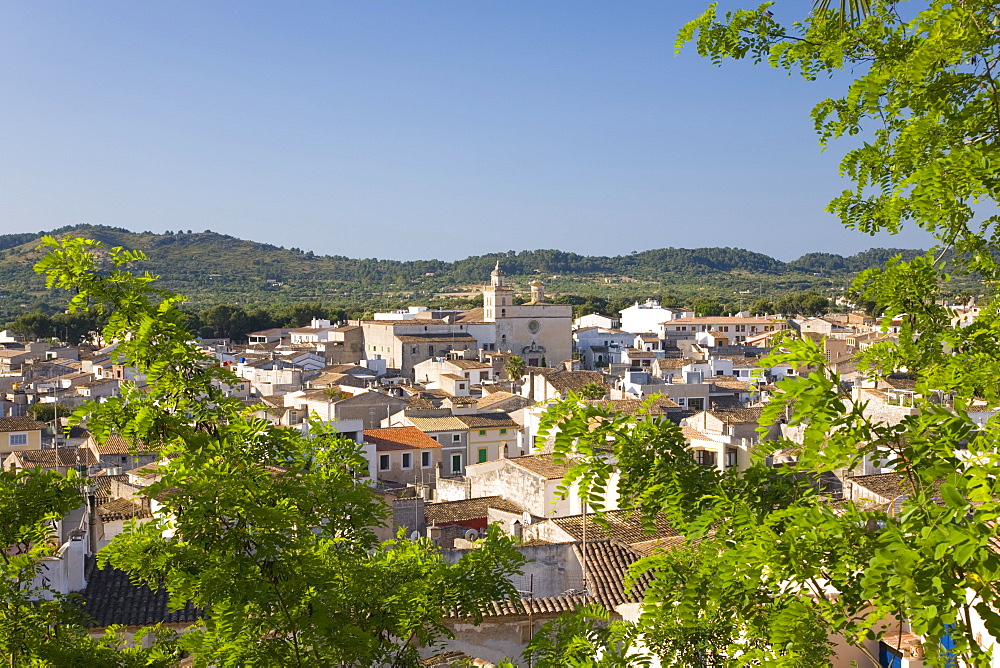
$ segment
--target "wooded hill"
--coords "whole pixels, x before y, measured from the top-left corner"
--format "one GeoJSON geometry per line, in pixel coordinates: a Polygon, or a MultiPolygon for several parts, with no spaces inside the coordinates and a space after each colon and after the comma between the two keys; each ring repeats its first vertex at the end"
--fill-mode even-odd
{"type": "Polygon", "coordinates": [[[910,258],[922,251],[900,249],[874,249],[848,257],[825,253],[811,253],[787,263],[760,253],[735,248],[657,249],[620,256],[587,256],[556,250],[510,251],[470,257],[452,262],[433,260],[401,261],[317,255],[306,249],[277,247],[210,232],[139,233],[105,226],[77,225],[47,232],[0,235],[0,309],[8,315],[52,307],[65,298],[45,292],[42,279],[31,270],[41,253],[36,247],[42,234],[84,236],[107,244],[145,251],[150,259],[140,267],[162,277],[162,288],[182,293],[199,305],[226,303],[271,304],[305,301],[372,303],[381,308],[394,308],[409,302],[427,303],[484,284],[498,258],[514,284],[525,288],[529,277],[543,277],[551,293],[638,297],[669,293],[682,298],[730,298],[740,290],[753,295],[774,297],[790,291],[813,289],[829,294],[844,287],[857,271],[881,265],[895,253],[910,258]]]}

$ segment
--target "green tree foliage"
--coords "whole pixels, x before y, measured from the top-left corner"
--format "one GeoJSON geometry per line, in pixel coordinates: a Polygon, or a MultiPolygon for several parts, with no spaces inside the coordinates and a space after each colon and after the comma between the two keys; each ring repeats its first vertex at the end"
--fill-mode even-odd
{"type": "Polygon", "coordinates": [[[32,418],[39,421],[48,423],[53,421],[57,416],[68,417],[73,410],[62,404],[50,403],[36,403],[28,406],[27,410],[32,418]]]}
{"type": "Polygon", "coordinates": [[[41,339],[55,339],[69,345],[77,345],[88,342],[101,328],[101,324],[98,318],[93,314],[82,312],[62,313],[51,316],[43,313],[33,313],[20,316],[10,324],[11,331],[15,334],[30,340],[41,339]]]}
{"type": "MultiPolygon", "coordinates": [[[[820,267],[807,256],[789,264],[761,254],[732,248],[658,249],[616,257],[584,256],[549,250],[496,253],[450,262],[427,260],[405,262],[312,255],[208,232],[169,234],[138,233],[102,226],[84,225],[53,231],[64,236],[87,236],[112,247],[122,246],[152,253],[143,266],[161,278],[160,285],[190,298],[183,308],[194,315],[219,304],[244,310],[249,317],[264,306],[271,322],[247,327],[302,326],[313,316],[336,321],[360,314],[418,304],[438,308],[474,308],[481,305],[481,298],[447,294],[450,290],[480,286],[499,258],[515,287],[527,288],[527,282],[541,276],[548,284],[549,299],[555,303],[570,303],[576,316],[595,311],[612,315],[635,300],[660,295],[661,303],[683,306],[700,297],[722,301],[723,313],[738,310],[732,296],[737,290],[759,289],[761,296],[779,297],[788,292],[829,288],[835,280],[849,281],[853,274],[882,264],[898,250],[880,249],[850,257],[830,255],[820,267]],[[282,312],[301,305],[309,312],[290,317],[282,312]],[[309,307],[322,303],[320,311],[309,307]]],[[[41,282],[30,269],[39,256],[34,238],[0,236],[0,284],[5,288],[0,300],[0,314],[11,319],[37,310],[51,315],[61,310],[64,295],[40,292],[41,282]]],[[[191,330],[209,337],[222,336],[213,330],[193,322],[191,330]]],[[[923,251],[904,251],[904,255],[919,254],[923,251]]]]}
{"type": "Polygon", "coordinates": [[[527,370],[526,364],[522,358],[513,354],[506,362],[504,366],[504,371],[513,384],[519,385],[527,370]]]}
{"type": "Polygon", "coordinates": [[[147,649],[125,649],[122,635],[116,627],[100,638],[90,638],[83,613],[69,598],[49,588],[42,576],[42,559],[55,555],[58,541],[53,541],[55,522],[81,505],[80,479],[39,470],[0,471],[0,618],[0,651],[10,666],[167,666],[176,658],[162,630],[149,629],[137,634],[140,645],[144,636],[153,641],[147,649]]]}
{"type": "Polygon", "coordinates": [[[99,404],[86,404],[78,413],[99,440],[117,432],[128,442],[159,448],[170,457],[160,467],[162,478],[144,491],[164,504],[159,518],[129,528],[100,553],[99,563],[126,570],[135,581],[166,590],[174,607],[189,601],[205,612],[202,622],[178,640],[180,648],[194,656],[196,665],[415,665],[418,648],[436,644],[448,634],[442,618],[455,611],[477,622],[486,603],[517,596],[508,576],[518,571],[524,560],[501,532],[492,532],[479,549],[452,565],[445,562],[428,541],[394,540],[379,544],[371,528],[381,524],[388,510],[366,486],[367,465],[355,443],[314,422],[309,436],[250,417],[242,403],[218,390],[219,383],[234,382],[230,374],[199,353],[184,325],[187,319],[176,307],[182,298],[152,287],[153,276],[131,274],[124,266],[144,259],[141,253],[112,248],[107,256],[111,266],[101,266],[94,241],[73,239],[62,242],[45,239],[49,252],[37,265],[51,287],[75,290],[70,309],[92,308],[108,317],[104,338],[117,342],[116,361],[145,373],[149,385],[141,390],[125,385],[120,396],[99,404]]]}
{"type": "MultiPolygon", "coordinates": [[[[799,73],[809,80],[846,68],[853,73],[844,96],[820,102],[812,113],[823,144],[864,133],[865,141],[848,149],[840,169],[854,184],[830,202],[829,210],[861,232],[894,231],[913,223],[933,234],[941,245],[926,255],[891,257],[883,269],[863,271],[852,289],[857,299],[900,321],[899,342],[870,346],[858,363],[875,377],[904,370],[915,376],[915,411],[893,424],[874,418],[844,390],[839,377],[825,370],[823,353],[811,339],[785,338],[765,365],[787,363],[815,371],[781,381],[761,420],[762,435],[777,420],[802,429],[801,444],[779,440],[763,445],[751,467],[739,473],[696,467],[676,427],[659,418],[635,419],[601,415],[599,408],[566,401],[546,419],[546,429],[557,430],[556,452],[577,462],[566,479],[599,509],[616,460],[624,502],[637,505],[645,517],[664,516],[688,538],[689,548],[654,555],[637,566],[653,575],[638,628],[645,644],[667,665],[827,665],[833,650],[827,639],[838,636],[857,648],[907,623],[923,638],[927,665],[991,666],[991,646],[977,638],[976,617],[991,636],[1000,638],[1000,555],[993,547],[1000,536],[1000,419],[976,420],[974,414],[1000,409],[1000,304],[994,299],[972,326],[952,330],[949,313],[937,303],[951,277],[943,268],[950,255],[950,270],[997,280],[1000,101],[995,73],[1000,55],[1000,17],[993,3],[971,0],[958,3],[864,3],[861,13],[824,4],[801,21],[780,23],[771,4],[719,16],[714,6],[680,32],[678,46],[693,40],[699,53],[716,61],[746,58],[799,73]],[[835,504],[823,493],[822,476],[858,467],[865,458],[896,468],[904,493],[885,505],[847,501],[835,504]],[[796,465],[771,469],[762,460],[769,450],[789,447],[798,452],[796,465]],[[955,644],[950,656],[941,643],[947,635],[955,644]],[[610,443],[613,459],[599,451],[610,443]]],[[[812,257],[808,263],[835,263],[835,259],[812,257]]]]}
{"type": "Polygon", "coordinates": [[[600,384],[596,383],[588,383],[580,388],[579,393],[583,398],[590,400],[595,400],[604,399],[608,393],[608,389],[600,384]]]}
{"type": "Polygon", "coordinates": [[[774,303],[774,309],[778,312],[787,315],[818,316],[826,313],[830,304],[829,300],[813,291],[786,296],[774,303]]]}
{"type": "Polygon", "coordinates": [[[524,655],[531,665],[540,668],[631,668],[651,665],[649,655],[633,648],[636,638],[636,629],[631,625],[618,621],[609,621],[609,612],[600,605],[590,604],[571,614],[566,614],[545,624],[540,633],[532,639],[524,655]]]}

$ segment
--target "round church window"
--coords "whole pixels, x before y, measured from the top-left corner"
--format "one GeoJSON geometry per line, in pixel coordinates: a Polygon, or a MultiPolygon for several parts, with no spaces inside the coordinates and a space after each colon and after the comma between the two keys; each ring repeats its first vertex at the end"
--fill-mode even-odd
{"type": "Polygon", "coordinates": [[[532,333],[537,333],[540,328],[540,323],[536,320],[530,320],[528,323],[528,330],[532,333]]]}

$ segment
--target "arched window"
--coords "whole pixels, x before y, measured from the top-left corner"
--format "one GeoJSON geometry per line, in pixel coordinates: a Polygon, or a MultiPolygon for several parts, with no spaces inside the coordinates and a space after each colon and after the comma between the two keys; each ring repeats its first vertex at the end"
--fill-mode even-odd
{"type": "Polygon", "coordinates": [[[501,317],[505,317],[505,309],[501,309],[501,317]]]}

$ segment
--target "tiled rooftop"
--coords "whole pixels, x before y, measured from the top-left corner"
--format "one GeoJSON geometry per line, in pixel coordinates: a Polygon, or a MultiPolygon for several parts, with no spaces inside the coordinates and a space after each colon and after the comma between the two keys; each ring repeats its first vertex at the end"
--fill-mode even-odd
{"type": "Polygon", "coordinates": [[[91,559],[86,571],[87,588],[83,592],[81,607],[93,620],[94,626],[103,627],[115,624],[136,626],[159,623],[194,623],[201,614],[189,603],[177,611],[169,611],[167,606],[168,596],[165,590],[153,591],[145,585],[134,585],[126,572],[114,568],[99,569],[91,559]]]}
{"type": "Polygon", "coordinates": [[[636,510],[616,510],[603,513],[608,527],[601,526],[593,513],[558,518],[550,520],[577,540],[582,540],[584,533],[584,522],[586,522],[586,534],[588,540],[612,540],[625,544],[644,542],[660,537],[667,537],[680,535],[661,516],[656,519],[649,531],[636,510]]]}
{"type": "Polygon", "coordinates": [[[401,450],[415,448],[425,449],[440,448],[440,444],[415,426],[403,426],[364,430],[363,435],[365,442],[375,444],[378,451],[401,450]]]}
{"type": "Polygon", "coordinates": [[[580,562],[584,564],[584,554],[586,559],[586,572],[588,588],[593,598],[610,610],[624,603],[640,601],[646,586],[652,578],[652,573],[647,573],[638,580],[632,588],[626,588],[625,582],[630,566],[642,556],[628,547],[609,540],[600,540],[592,542],[588,541],[585,546],[581,543],[574,544],[573,548],[580,562]]]}
{"type": "Polygon", "coordinates": [[[29,417],[4,417],[0,419],[0,432],[14,432],[40,430],[45,428],[47,424],[35,420],[29,417]]]}
{"type": "Polygon", "coordinates": [[[523,508],[498,496],[485,497],[440,503],[429,503],[424,506],[426,522],[440,524],[465,521],[486,518],[490,508],[512,513],[523,513],[523,508]]]}
{"type": "Polygon", "coordinates": [[[512,464],[519,466],[548,480],[560,479],[564,478],[569,468],[567,465],[554,463],[553,455],[549,454],[542,454],[538,455],[531,455],[507,459],[512,464]]]}

